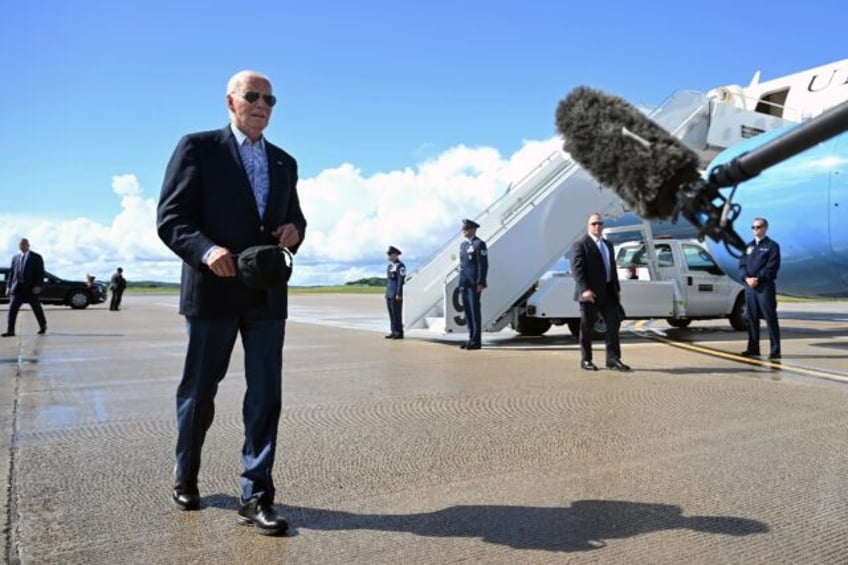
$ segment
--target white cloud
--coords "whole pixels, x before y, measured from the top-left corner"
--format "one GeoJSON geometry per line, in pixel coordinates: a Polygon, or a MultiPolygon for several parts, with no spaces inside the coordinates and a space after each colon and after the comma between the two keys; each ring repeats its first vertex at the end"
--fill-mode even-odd
{"type": "MultiPolygon", "coordinates": [[[[413,167],[365,176],[353,165],[347,163],[300,181],[299,193],[308,224],[307,237],[297,256],[292,285],[337,284],[365,277],[382,275],[385,262],[385,250],[389,244],[402,248],[408,267],[416,267],[451,237],[456,237],[462,217],[475,217],[511,185],[519,180],[560,146],[559,139],[553,138],[545,141],[528,141],[512,156],[504,159],[494,148],[457,146],[413,167]]],[[[179,281],[180,263],[158,238],[155,228],[156,198],[146,198],[135,174],[125,174],[112,177],[112,191],[120,200],[121,210],[108,226],[83,217],[63,219],[0,215],[0,249],[7,258],[16,253],[19,237],[28,237],[34,249],[44,256],[47,269],[60,277],[81,279],[89,272],[101,279],[108,278],[117,266],[122,266],[129,280],[179,281]]]]}

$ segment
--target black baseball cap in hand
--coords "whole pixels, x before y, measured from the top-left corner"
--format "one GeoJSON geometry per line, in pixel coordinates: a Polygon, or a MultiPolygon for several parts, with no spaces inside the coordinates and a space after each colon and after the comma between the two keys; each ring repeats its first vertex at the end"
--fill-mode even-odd
{"type": "Polygon", "coordinates": [[[246,286],[257,289],[268,289],[282,286],[287,283],[292,273],[293,259],[291,252],[287,249],[274,245],[261,245],[247,248],[237,255],[238,277],[246,286]]]}

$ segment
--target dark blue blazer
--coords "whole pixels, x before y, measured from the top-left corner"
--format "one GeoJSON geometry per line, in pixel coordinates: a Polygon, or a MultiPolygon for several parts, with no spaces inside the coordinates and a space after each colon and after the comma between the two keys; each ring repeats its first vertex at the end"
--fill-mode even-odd
{"type": "Polygon", "coordinates": [[[739,274],[742,279],[753,277],[758,279],[758,286],[753,289],[761,292],[761,285],[773,284],[777,277],[781,262],[781,258],[779,245],[768,237],[764,237],[758,245],[755,239],[749,242],[739,264],[739,274]]]}
{"type": "Polygon", "coordinates": [[[14,294],[16,290],[20,293],[30,293],[33,287],[42,287],[44,282],[44,267],[42,255],[29,250],[26,263],[24,265],[23,277],[20,281],[17,276],[18,272],[18,265],[22,258],[22,254],[17,254],[13,256],[10,268],[10,278],[8,286],[10,294],[14,294]]]}
{"type": "MultiPolygon", "coordinates": [[[[306,227],[296,188],[298,178],[297,163],[289,154],[265,140],[269,168],[270,190],[264,216],[260,217],[257,205],[231,129],[229,125],[223,129],[186,135],[179,142],[166,168],[157,214],[158,233],[163,242],[183,260],[181,287],[180,313],[187,316],[210,317],[233,317],[263,305],[269,317],[283,320],[287,315],[287,288],[283,286],[268,290],[257,290],[246,287],[236,278],[224,278],[214,275],[202,261],[203,255],[214,245],[224,247],[236,254],[251,246],[278,243],[270,233],[283,224],[294,223],[303,240],[306,227]]],[[[290,250],[295,253],[299,245],[290,250]]]]}
{"type": "Polygon", "coordinates": [[[613,296],[608,296],[606,277],[606,271],[602,255],[594,239],[589,234],[574,244],[570,261],[572,274],[575,280],[574,300],[581,301],[583,292],[588,289],[594,291],[596,298],[596,303],[604,303],[608,300],[619,301],[620,286],[615,263],[613,246],[609,241],[602,240],[607,247],[610,264],[613,296]]]}
{"type": "Polygon", "coordinates": [[[389,262],[387,266],[387,282],[385,296],[388,298],[403,298],[403,291],[406,274],[405,264],[399,260],[396,262],[389,262]]]}
{"type": "Polygon", "coordinates": [[[461,241],[459,253],[460,263],[459,288],[476,288],[477,285],[487,286],[488,262],[488,253],[486,243],[474,235],[471,241],[465,240],[461,241]]]}

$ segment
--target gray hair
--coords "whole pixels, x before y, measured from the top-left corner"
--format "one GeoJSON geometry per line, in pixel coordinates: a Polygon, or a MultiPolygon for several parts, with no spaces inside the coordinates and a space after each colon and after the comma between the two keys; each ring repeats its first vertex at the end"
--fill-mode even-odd
{"type": "Polygon", "coordinates": [[[271,84],[271,82],[268,76],[258,72],[250,70],[242,70],[233,75],[229,80],[227,84],[227,94],[234,94],[248,78],[259,78],[271,84]]]}

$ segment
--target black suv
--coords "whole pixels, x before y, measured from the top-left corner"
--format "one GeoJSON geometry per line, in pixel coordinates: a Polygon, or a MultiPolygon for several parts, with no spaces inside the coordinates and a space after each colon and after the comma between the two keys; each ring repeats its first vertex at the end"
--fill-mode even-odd
{"type": "MultiPolygon", "coordinates": [[[[39,298],[42,304],[67,305],[74,309],[84,309],[90,304],[96,304],[104,302],[107,297],[107,283],[96,281],[90,283],[64,280],[45,271],[44,282],[39,298]]],[[[6,294],[7,284],[11,276],[10,269],[0,267],[0,303],[9,303],[9,298],[6,294]]]]}

